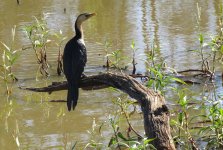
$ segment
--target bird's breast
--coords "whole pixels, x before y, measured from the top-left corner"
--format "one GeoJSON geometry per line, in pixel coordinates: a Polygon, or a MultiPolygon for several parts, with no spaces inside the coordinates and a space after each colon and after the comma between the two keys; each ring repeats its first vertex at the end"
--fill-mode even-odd
{"type": "Polygon", "coordinates": [[[79,43],[84,45],[85,46],[84,38],[83,40],[82,38],[78,40],[79,43]]]}

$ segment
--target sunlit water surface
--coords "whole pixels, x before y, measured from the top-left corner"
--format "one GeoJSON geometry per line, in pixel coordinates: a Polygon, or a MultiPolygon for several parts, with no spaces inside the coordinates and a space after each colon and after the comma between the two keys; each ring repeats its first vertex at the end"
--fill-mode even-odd
{"type": "MultiPolygon", "coordinates": [[[[67,1],[56,0],[21,1],[21,5],[17,5],[16,1],[0,0],[0,41],[10,45],[11,38],[11,30],[16,24],[17,28],[15,46],[17,49],[30,44],[26,36],[22,30],[23,26],[34,20],[33,16],[39,17],[44,13],[49,28],[55,32],[61,30],[66,37],[71,38],[74,34],[74,30],[73,25],[76,18],[81,12],[96,12],[97,16],[87,21],[84,25],[85,42],[87,46],[88,62],[85,71],[88,74],[94,74],[105,71],[102,67],[105,63],[105,53],[103,44],[98,44],[109,40],[112,44],[108,51],[120,49],[123,56],[131,58],[132,52],[130,45],[134,39],[137,50],[137,73],[142,73],[146,72],[145,60],[147,59],[146,55],[151,47],[153,42],[157,43],[157,47],[160,49],[157,53],[158,59],[164,59],[168,66],[172,67],[177,70],[182,70],[195,68],[199,68],[199,57],[195,54],[187,51],[199,48],[197,22],[196,18],[197,10],[197,2],[201,8],[201,18],[200,29],[207,35],[216,33],[218,25],[217,16],[219,14],[218,7],[219,0],[168,0],[164,1],[146,0],[124,0],[120,1],[114,0],[65,0],[67,1]]],[[[5,92],[5,86],[1,82],[0,93],[1,102],[0,109],[0,149],[17,149],[18,145],[22,149],[55,149],[59,148],[70,149],[76,141],[79,146],[84,146],[92,136],[86,131],[91,130],[93,120],[100,124],[108,120],[109,114],[113,114],[118,108],[111,102],[119,96],[126,96],[122,94],[108,89],[93,91],[80,91],[80,95],[78,105],[74,111],[68,113],[65,103],[48,103],[49,100],[66,100],[66,91],[62,91],[56,92],[50,95],[43,93],[36,93],[20,90],[17,86],[39,87],[47,85],[54,81],[62,81],[66,78],[56,76],[56,66],[58,47],[52,42],[49,46],[47,53],[50,66],[50,77],[46,79],[41,77],[36,78],[36,72],[38,67],[34,53],[31,49],[24,51],[20,57],[13,70],[20,81],[13,86],[13,94],[7,99],[5,92]]],[[[143,134],[143,125],[141,117],[133,117],[132,122],[133,126],[143,134]]],[[[110,128],[107,125],[103,130],[102,134],[105,138],[111,136],[112,132],[106,130],[110,128]]],[[[218,91],[221,91],[221,80],[217,79],[218,91]]],[[[167,103],[172,103],[176,99],[167,99],[167,103]]],[[[123,132],[126,128],[125,121],[122,122],[123,132]]],[[[217,66],[218,71],[222,71],[222,66],[217,66]]],[[[199,91],[199,85],[192,88],[199,91]]],[[[108,140],[103,143],[107,144],[108,140]]]]}

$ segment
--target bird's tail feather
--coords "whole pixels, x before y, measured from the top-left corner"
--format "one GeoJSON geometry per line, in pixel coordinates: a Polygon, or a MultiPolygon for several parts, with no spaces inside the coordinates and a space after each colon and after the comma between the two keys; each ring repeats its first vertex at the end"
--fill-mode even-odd
{"type": "Polygon", "coordinates": [[[73,107],[73,111],[74,110],[77,104],[79,93],[78,84],[76,84],[70,85],[72,84],[68,85],[68,89],[67,100],[67,105],[69,112],[73,107]]]}

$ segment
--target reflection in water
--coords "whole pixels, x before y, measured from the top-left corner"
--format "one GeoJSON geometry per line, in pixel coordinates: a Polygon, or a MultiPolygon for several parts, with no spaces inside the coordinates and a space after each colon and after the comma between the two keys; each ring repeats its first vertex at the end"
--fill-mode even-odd
{"type": "MultiPolygon", "coordinates": [[[[40,17],[42,13],[47,14],[47,19],[48,27],[57,33],[60,29],[69,40],[74,34],[74,22],[79,13],[86,12],[97,12],[97,16],[84,25],[85,39],[88,51],[88,63],[85,71],[88,73],[94,73],[98,71],[99,66],[104,65],[104,46],[97,43],[103,43],[107,40],[113,43],[111,50],[121,49],[122,55],[131,58],[132,52],[130,46],[132,41],[134,40],[138,49],[137,68],[137,72],[143,73],[147,70],[144,61],[149,50],[154,40],[160,50],[157,55],[159,61],[162,57],[170,67],[174,67],[177,70],[182,70],[188,68],[196,68],[198,63],[197,55],[193,55],[186,51],[197,48],[198,44],[197,35],[199,31],[196,25],[197,1],[202,9],[201,16],[201,31],[212,34],[215,33],[218,26],[217,18],[219,13],[218,4],[222,1],[197,0],[169,0],[165,1],[145,0],[138,1],[134,0],[124,0],[120,1],[112,0],[107,1],[103,0],[69,0],[65,1],[57,0],[21,1],[21,5],[17,6],[16,1],[1,0],[0,3],[0,40],[8,44],[10,40],[11,29],[15,24],[18,28],[15,46],[17,48],[30,45],[22,30],[22,26],[27,24],[33,20],[33,16],[40,17]],[[66,13],[63,12],[66,7],[66,13]]],[[[16,119],[20,130],[18,137],[22,148],[43,149],[50,148],[69,148],[75,141],[79,141],[84,144],[90,138],[86,131],[91,128],[93,118],[102,123],[109,114],[113,112],[114,107],[110,102],[120,94],[107,91],[109,90],[91,91],[81,91],[80,96],[80,100],[77,109],[73,112],[67,113],[65,104],[46,103],[46,101],[53,99],[60,99],[64,100],[66,97],[66,92],[56,92],[51,95],[38,93],[33,93],[19,90],[15,84],[14,95],[9,98],[17,105],[12,108],[13,111],[7,119],[4,117],[7,113],[9,108],[4,106],[9,104],[5,99],[3,85],[0,89],[1,105],[0,110],[7,110],[0,113],[0,147],[4,149],[16,149],[16,143],[12,136],[14,132],[16,119]],[[9,131],[5,130],[6,120],[8,125],[9,131]]],[[[61,81],[65,78],[56,76],[56,61],[58,48],[52,41],[47,52],[49,61],[51,66],[51,77],[47,80],[39,78],[39,81],[35,81],[37,66],[34,54],[31,49],[24,51],[14,69],[15,73],[20,80],[18,84],[28,86],[41,86],[46,85],[53,81],[61,81]]]]}

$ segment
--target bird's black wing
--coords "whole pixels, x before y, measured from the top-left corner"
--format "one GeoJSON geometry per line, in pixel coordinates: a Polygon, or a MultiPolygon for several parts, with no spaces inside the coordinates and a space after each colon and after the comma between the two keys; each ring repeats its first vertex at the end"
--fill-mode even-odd
{"type": "Polygon", "coordinates": [[[68,82],[68,87],[67,104],[68,110],[71,110],[71,106],[74,109],[77,103],[79,92],[78,93],[79,83],[80,79],[82,74],[83,73],[86,62],[86,50],[85,45],[80,41],[71,39],[67,44],[66,44],[64,52],[64,56],[63,60],[64,64],[63,63],[64,68],[64,72],[68,82]]]}

